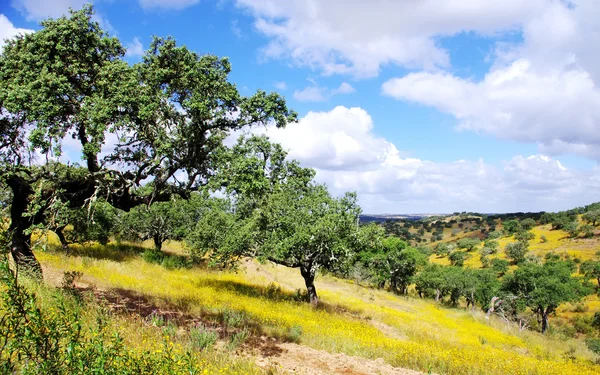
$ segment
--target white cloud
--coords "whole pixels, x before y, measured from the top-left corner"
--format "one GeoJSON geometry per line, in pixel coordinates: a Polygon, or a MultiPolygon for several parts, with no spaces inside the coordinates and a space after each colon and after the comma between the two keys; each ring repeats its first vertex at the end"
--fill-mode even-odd
{"type": "Polygon", "coordinates": [[[283,90],[282,91],[287,89],[287,85],[286,82],[282,81],[278,81],[273,84],[274,87],[279,90],[283,90]]]}
{"type": "Polygon", "coordinates": [[[171,9],[180,10],[193,5],[197,4],[200,0],[139,0],[140,5],[144,8],[149,9],[171,9]]]}
{"type": "Polygon", "coordinates": [[[237,20],[233,20],[231,23],[231,30],[234,35],[238,38],[242,38],[243,35],[241,29],[238,24],[238,22],[237,20]]]}
{"type": "Polygon", "coordinates": [[[313,80],[313,85],[305,88],[301,90],[294,91],[293,95],[295,99],[300,101],[317,102],[325,101],[335,95],[340,94],[350,94],[356,91],[351,85],[346,82],[342,82],[338,88],[331,89],[317,85],[313,80]]]}
{"type": "Polygon", "coordinates": [[[600,43],[600,25],[595,21],[600,14],[600,3],[584,0],[568,5],[562,2],[555,2],[523,24],[523,42],[515,45],[499,45],[493,67],[481,81],[460,78],[444,72],[417,72],[385,82],[382,87],[383,93],[398,99],[411,101],[434,107],[459,119],[458,128],[489,133],[501,138],[539,144],[539,151],[555,155],[571,151],[600,161],[600,85],[600,54],[594,46],[600,43]]]}
{"type": "Polygon", "coordinates": [[[20,28],[16,28],[8,18],[4,14],[0,14],[0,53],[2,50],[6,39],[10,39],[20,34],[25,34],[33,32],[33,30],[20,28]]]}
{"type": "Polygon", "coordinates": [[[127,49],[126,56],[131,57],[139,57],[143,55],[144,53],[143,45],[141,43],[138,37],[134,37],[134,39],[129,43],[126,46],[127,49]]]}
{"type": "MultiPolygon", "coordinates": [[[[94,1],[92,0],[17,0],[12,0],[13,7],[17,9],[26,16],[27,20],[34,20],[39,21],[48,18],[56,18],[69,14],[69,9],[78,10],[82,8],[84,4],[91,3],[94,1]]],[[[96,11],[92,19],[99,23],[100,27],[112,34],[116,36],[116,31],[109,21],[96,11]]]]}
{"type": "Polygon", "coordinates": [[[540,12],[549,0],[476,0],[472,1],[448,0],[441,2],[437,0],[403,1],[376,0],[370,1],[316,0],[308,2],[300,0],[279,1],[275,0],[237,0],[238,6],[251,12],[255,19],[255,28],[271,40],[261,53],[268,58],[288,58],[295,64],[314,68],[325,74],[351,74],[357,77],[376,77],[381,67],[390,64],[413,68],[435,69],[449,66],[449,54],[436,43],[436,37],[453,35],[466,31],[473,31],[484,34],[492,34],[502,31],[518,29],[524,22],[540,12]]]}
{"type": "Polygon", "coordinates": [[[317,180],[326,183],[336,195],[348,191],[357,191],[363,211],[372,213],[445,212],[464,211],[497,212],[555,210],[565,209],[600,200],[600,168],[582,171],[569,170],[556,159],[544,155],[522,156],[518,155],[499,166],[488,164],[481,160],[440,163],[414,158],[402,157],[395,145],[374,133],[374,122],[364,109],[339,106],[327,112],[310,112],[297,123],[291,124],[284,129],[268,128],[257,128],[255,132],[269,135],[271,140],[282,144],[289,152],[289,157],[299,160],[302,165],[317,169],[317,180]]]}
{"type": "Polygon", "coordinates": [[[80,9],[85,4],[91,2],[90,0],[54,0],[50,1],[46,0],[13,0],[12,3],[15,8],[24,13],[29,20],[41,20],[49,17],[56,18],[68,13],[69,8],[72,8],[76,10],[80,9]]]}

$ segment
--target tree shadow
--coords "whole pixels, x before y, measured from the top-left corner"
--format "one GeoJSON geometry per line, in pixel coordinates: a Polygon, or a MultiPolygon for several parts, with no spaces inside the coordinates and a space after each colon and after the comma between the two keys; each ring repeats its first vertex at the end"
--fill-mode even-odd
{"type": "MultiPolygon", "coordinates": [[[[253,298],[261,298],[276,302],[288,302],[298,304],[304,304],[309,305],[310,300],[306,291],[298,289],[294,292],[284,290],[279,286],[272,283],[266,286],[248,284],[230,280],[205,279],[195,282],[195,285],[199,287],[210,287],[217,291],[223,291],[253,298]]],[[[358,316],[360,312],[352,310],[344,306],[333,304],[323,301],[319,301],[319,303],[314,309],[333,314],[358,316]]]]}
{"type": "Polygon", "coordinates": [[[74,244],[70,244],[66,247],[58,246],[49,246],[49,249],[55,252],[64,254],[68,256],[76,256],[87,257],[102,260],[124,261],[141,255],[148,249],[138,244],[126,243],[114,243],[113,242],[106,244],[94,243],[74,244]]]}

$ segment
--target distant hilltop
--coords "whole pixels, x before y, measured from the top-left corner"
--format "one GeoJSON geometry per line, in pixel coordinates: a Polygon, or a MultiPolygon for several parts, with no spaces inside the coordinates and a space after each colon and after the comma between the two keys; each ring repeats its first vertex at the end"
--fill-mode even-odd
{"type": "Polygon", "coordinates": [[[450,214],[430,213],[425,214],[421,213],[416,213],[414,214],[366,214],[360,215],[360,221],[364,223],[373,222],[384,222],[388,220],[418,220],[430,217],[447,216],[450,214]]]}

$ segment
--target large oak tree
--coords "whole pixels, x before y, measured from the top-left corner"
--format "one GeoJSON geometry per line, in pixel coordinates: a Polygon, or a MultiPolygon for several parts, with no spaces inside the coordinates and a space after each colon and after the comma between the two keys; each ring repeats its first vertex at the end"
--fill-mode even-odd
{"type": "Polygon", "coordinates": [[[100,196],[115,207],[126,210],[138,205],[167,200],[174,194],[185,197],[207,183],[214,169],[215,155],[231,131],[266,123],[281,127],[296,119],[296,114],[288,109],[284,99],[277,94],[260,91],[249,97],[242,96],[228,78],[231,68],[227,59],[209,55],[200,55],[168,38],[155,38],[140,63],[132,66],[123,60],[125,50],[117,38],[111,37],[92,19],[93,9],[87,6],[67,17],[42,21],[40,31],[16,37],[6,43],[0,58],[0,180],[12,191],[10,214],[11,253],[18,264],[40,269],[31,249],[29,230],[32,225],[44,224],[57,203],[78,208],[100,196]],[[80,147],[85,173],[74,173],[68,168],[57,174],[56,163],[46,163],[49,157],[58,156],[69,138],[80,147]],[[137,187],[152,180],[152,190],[136,195],[137,187]],[[30,160],[33,153],[39,154],[36,161],[30,160]]]}

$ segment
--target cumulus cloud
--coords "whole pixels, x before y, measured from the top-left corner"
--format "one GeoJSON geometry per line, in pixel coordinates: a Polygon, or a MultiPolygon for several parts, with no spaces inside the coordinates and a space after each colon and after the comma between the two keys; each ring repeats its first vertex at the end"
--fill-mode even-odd
{"type": "Polygon", "coordinates": [[[422,71],[391,79],[382,85],[382,93],[401,100],[411,101],[436,108],[457,118],[459,122],[458,128],[489,133],[502,138],[538,144],[540,152],[556,155],[564,153],[576,153],[600,161],[600,85],[600,54],[594,46],[600,43],[600,25],[595,21],[600,14],[600,4],[594,1],[582,0],[571,3],[554,2],[522,25],[523,42],[514,45],[498,44],[493,67],[480,81],[460,78],[448,73],[422,71]]]}
{"type": "Polygon", "coordinates": [[[295,64],[313,68],[325,74],[351,74],[357,77],[376,77],[383,65],[392,64],[412,68],[434,69],[449,66],[449,54],[436,43],[436,37],[452,35],[466,31],[473,31],[484,34],[492,34],[500,31],[518,29],[524,22],[541,11],[547,0],[522,1],[518,0],[477,0],[473,1],[451,0],[441,2],[436,0],[406,1],[375,0],[371,1],[317,0],[308,3],[301,0],[280,1],[276,0],[237,0],[238,6],[251,12],[255,19],[255,28],[271,40],[262,51],[265,58],[288,58],[295,64]]]}
{"type": "Polygon", "coordinates": [[[303,89],[294,91],[293,96],[296,100],[310,102],[320,102],[325,101],[334,96],[340,94],[350,94],[356,91],[351,85],[346,82],[342,82],[338,88],[332,89],[314,84],[303,89]]]}
{"type": "Polygon", "coordinates": [[[16,28],[8,18],[4,14],[0,14],[0,53],[2,50],[6,39],[10,39],[20,34],[25,34],[33,32],[33,30],[20,28],[16,28]]]}
{"type": "Polygon", "coordinates": [[[374,124],[370,115],[363,109],[339,106],[327,112],[310,112],[297,123],[288,125],[285,129],[269,128],[257,128],[255,132],[267,134],[272,140],[281,144],[289,151],[289,157],[299,160],[302,165],[317,169],[317,181],[326,183],[335,194],[341,194],[346,191],[357,191],[363,209],[368,213],[449,212],[468,210],[488,212],[532,211],[565,209],[599,200],[600,168],[581,171],[568,169],[556,159],[542,154],[527,156],[518,155],[498,166],[489,164],[482,160],[464,160],[442,163],[414,158],[403,157],[394,144],[374,133],[374,124]]]}

